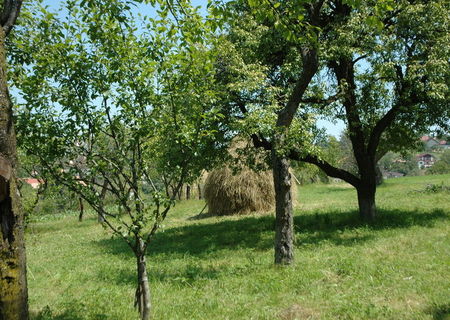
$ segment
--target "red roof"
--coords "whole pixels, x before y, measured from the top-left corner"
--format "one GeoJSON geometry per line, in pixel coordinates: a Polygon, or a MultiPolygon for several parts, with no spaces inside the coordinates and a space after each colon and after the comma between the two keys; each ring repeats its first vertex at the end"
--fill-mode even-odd
{"type": "Polygon", "coordinates": [[[37,188],[40,185],[44,183],[44,181],[42,180],[37,179],[33,178],[23,178],[25,179],[21,179],[28,184],[33,188],[37,188]]]}
{"type": "Polygon", "coordinates": [[[30,184],[38,184],[42,183],[42,181],[34,178],[27,178],[29,179],[24,179],[25,181],[26,182],[30,184]]]}
{"type": "Polygon", "coordinates": [[[429,136],[425,135],[426,136],[422,136],[420,139],[420,140],[425,142],[429,140],[431,138],[429,136]]]}

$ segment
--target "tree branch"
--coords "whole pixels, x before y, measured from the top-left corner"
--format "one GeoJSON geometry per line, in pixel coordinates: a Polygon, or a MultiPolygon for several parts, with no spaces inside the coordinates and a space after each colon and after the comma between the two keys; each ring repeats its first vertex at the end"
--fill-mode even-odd
{"type": "Polygon", "coordinates": [[[315,165],[324,171],[328,176],[341,179],[345,181],[355,187],[357,187],[360,183],[360,179],[351,173],[345,170],[332,166],[331,164],[324,160],[319,159],[317,156],[310,155],[302,156],[295,150],[291,150],[288,156],[291,160],[295,160],[310,163],[315,165]]]}
{"type": "MultiPolygon", "coordinates": [[[[406,91],[404,77],[402,70],[400,66],[396,66],[397,79],[396,84],[396,90],[398,97],[396,104],[377,122],[375,126],[372,130],[369,137],[367,148],[367,152],[371,157],[375,157],[378,148],[382,133],[393,123],[400,110],[404,103],[403,98],[404,92],[406,91]]],[[[411,103],[406,103],[407,105],[411,103]]]]}
{"type": "Polygon", "coordinates": [[[22,0],[4,0],[3,3],[3,10],[1,13],[0,18],[0,22],[6,35],[8,35],[15,23],[19,14],[22,3],[22,0]]]}
{"type": "Polygon", "coordinates": [[[311,81],[313,77],[316,73],[319,65],[318,62],[317,50],[313,48],[303,48],[302,51],[303,69],[286,105],[280,112],[276,123],[277,127],[288,127],[292,123],[294,116],[297,111],[303,95],[311,81]]]}
{"type": "Polygon", "coordinates": [[[313,97],[301,99],[301,102],[304,103],[310,103],[315,104],[328,105],[336,101],[341,97],[341,93],[339,93],[324,99],[313,97]]]}

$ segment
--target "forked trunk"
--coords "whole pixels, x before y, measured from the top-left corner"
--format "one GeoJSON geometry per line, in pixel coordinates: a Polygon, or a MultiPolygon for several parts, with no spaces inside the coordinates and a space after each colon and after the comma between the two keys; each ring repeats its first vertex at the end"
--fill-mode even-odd
{"type": "Polygon", "coordinates": [[[141,320],[146,320],[150,319],[151,306],[150,295],[150,290],[148,281],[148,277],[146,267],[146,259],[144,253],[138,253],[137,256],[138,285],[137,287],[135,301],[135,305],[138,308],[141,320]]]}
{"type": "Polygon", "coordinates": [[[275,191],[276,209],[275,242],[275,264],[290,264],[293,262],[294,252],[293,212],[291,188],[291,179],[289,171],[289,162],[287,158],[278,156],[275,151],[272,151],[273,173],[275,191]]]}
{"type": "Polygon", "coordinates": [[[376,216],[376,208],[375,199],[376,187],[375,182],[374,184],[362,185],[357,188],[358,201],[360,217],[364,220],[371,221],[375,220],[376,216]]]}
{"type": "Polygon", "coordinates": [[[26,268],[24,238],[24,216],[20,206],[17,190],[15,173],[16,163],[16,140],[13,123],[12,114],[12,107],[8,91],[6,80],[6,71],[5,48],[4,43],[5,35],[3,30],[0,26],[0,320],[28,320],[26,268]]]}

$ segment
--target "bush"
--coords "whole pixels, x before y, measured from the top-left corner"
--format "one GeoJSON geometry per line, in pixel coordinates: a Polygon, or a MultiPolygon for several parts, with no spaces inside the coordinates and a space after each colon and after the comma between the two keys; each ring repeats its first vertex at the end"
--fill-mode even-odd
{"type": "Polygon", "coordinates": [[[79,207],[78,197],[77,197],[66,189],[54,184],[47,185],[49,186],[38,193],[38,189],[34,189],[24,181],[21,187],[22,203],[23,209],[28,219],[36,216],[47,215],[53,215],[62,213],[66,211],[78,211],[79,207]]]}

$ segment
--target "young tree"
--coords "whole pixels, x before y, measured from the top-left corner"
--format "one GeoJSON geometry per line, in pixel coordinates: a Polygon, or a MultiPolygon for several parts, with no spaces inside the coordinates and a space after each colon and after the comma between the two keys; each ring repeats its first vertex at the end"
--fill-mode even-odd
{"type": "Polygon", "coordinates": [[[8,35],[16,22],[22,4],[22,0],[2,0],[0,21],[1,25],[0,30],[0,320],[28,319],[28,311],[24,233],[24,219],[17,192],[16,177],[17,164],[16,153],[16,139],[12,114],[13,108],[8,89],[7,78],[6,48],[5,43],[8,35]]]}
{"type": "Polygon", "coordinates": [[[22,148],[37,158],[48,175],[80,196],[96,211],[113,234],[126,242],[135,256],[137,275],[136,305],[143,320],[149,319],[151,310],[150,292],[146,264],[146,253],[156,232],[175,203],[175,198],[183,184],[193,181],[203,169],[213,163],[221,146],[218,127],[221,116],[214,106],[215,100],[211,52],[204,44],[209,33],[203,29],[201,14],[187,4],[183,4],[184,16],[173,18],[164,9],[157,19],[144,18],[140,21],[134,20],[131,8],[124,2],[111,1],[89,2],[67,1],[64,6],[68,16],[60,18],[42,8],[38,10],[42,15],[33,22],[33,34],[17,35],[14,59],[26,61],[22,68],[17,68],[15,83],[24,101],[18,119],[22,129],[19,139],[22,148]],[[165,177],[173,188],[169,195],[154,181],[155,175],[165,177]],[[101,190],[106,190],[115,198],[115,206],[104,206],[101,190]],[[138,29],[138,22],[144,26],[138,29]]]}

